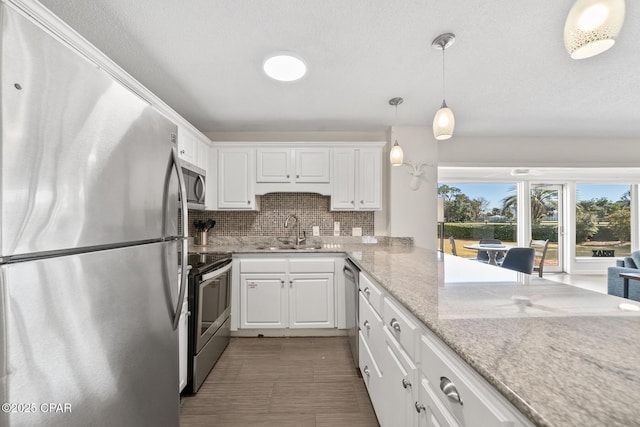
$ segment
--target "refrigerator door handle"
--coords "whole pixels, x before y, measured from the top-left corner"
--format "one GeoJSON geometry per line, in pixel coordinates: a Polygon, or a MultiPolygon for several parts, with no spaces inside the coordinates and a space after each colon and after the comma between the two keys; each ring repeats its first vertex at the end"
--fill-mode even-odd
{"type": "Polygon", "coordinates": [[[172,324],[173,330],[176,330],[178,326],[182,307],[186,292],[188,269],[188,245],[187,232],[188,234],[187,202],[185,180],[180,163],[176,147],[172,147],[172,154],[173,164],[176,170],[178,176],[181,208],[182,212],[181,216],[182,228],[182,254],[180,284],[180,290],[172,324]]]}

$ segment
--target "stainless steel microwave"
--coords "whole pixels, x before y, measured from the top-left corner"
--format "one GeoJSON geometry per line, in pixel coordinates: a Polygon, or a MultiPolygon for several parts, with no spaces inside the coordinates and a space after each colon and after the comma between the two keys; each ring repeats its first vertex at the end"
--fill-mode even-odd
{"type": "Polygon", "coordinates": [[[181,160],[181,165],[185,181],[188,209],[205,210],[206,179],[206,171],[190,163],[181,160]]]}

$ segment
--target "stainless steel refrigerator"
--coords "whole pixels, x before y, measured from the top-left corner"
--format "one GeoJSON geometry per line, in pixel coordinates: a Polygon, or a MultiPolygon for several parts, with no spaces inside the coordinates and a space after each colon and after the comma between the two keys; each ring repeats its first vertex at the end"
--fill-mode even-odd
{"type": "MultiPolygon", "coordinates": [[[[0,5],[1,32],[0,261],[0,426],[179,426],[178,353],[177,323],[185,287],[184,277],[178,278],[178,264],[186,255],[186,240],[178,232],[181,174],[177,161],[175,142],[176,126],[145,101],[10,5],[0,5]]],[[[181,221],[186,222],[186,206],[181,221]]]]}

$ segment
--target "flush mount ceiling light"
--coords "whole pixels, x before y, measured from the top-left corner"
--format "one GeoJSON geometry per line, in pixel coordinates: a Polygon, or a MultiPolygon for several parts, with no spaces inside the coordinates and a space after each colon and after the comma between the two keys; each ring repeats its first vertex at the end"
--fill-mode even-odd
{"type": "Polygon", "coordinates": [[[567,51],[573,59],[583,59],[597,55],[611,48],[615,43],[615,39],[622,27],[625,15],[625,0],[577,0],[570,10],[565,23],[564,34],[564,43],[567,51]]]}
{"type": "Polygon", "coordinates": [[[290,54],[280,54],[271,56],[264,61],[263,66],[264,72],[271,78],[280,81],[289,82],[298,80],[306,74],[307,67],[303,60],[290,54]]]}
{"type": "MultiPolygon", "coordinates": [[[[390,152],[390,162],[392,166],[401,166],[403,163],[403,152],[402,148],[398,143],[397,138],[390,152]]],[[[395,122],[397,126],[397,106],[403,102],[403,98],[399,97],[396,97],[389,100],[389,104],[395,107],[395,111],[396,117],[395,122]]]]}
{"type": "Polygon", "coordinates": [[[434,137],[438,140],[444,140],[452,137],[455,125],[455,119],[452,110],[448,108],[445,99],[445,70],[444,51],[454,43],[455,39],[455,35],[451,33],[445,33],[435,38],[432,43],[432,47],[443,51],[443,71],[442,75],[443,86],[443,101],[440,109],[439,109],[434,117],[433,124],[433,131],[434,137]]]}

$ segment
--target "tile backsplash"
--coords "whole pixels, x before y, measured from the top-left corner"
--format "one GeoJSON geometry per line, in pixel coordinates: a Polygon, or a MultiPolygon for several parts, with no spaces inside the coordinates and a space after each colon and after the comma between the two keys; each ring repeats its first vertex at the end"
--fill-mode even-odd
{"type": "Polygon", "coordinates": [[[260,197],[260,211],[205,211],[189,210],[189,236],[195,236],[194,220],[205,220],[212,219],[216,221],[216,225],[209,232],[209,236],[295,236],[297,226],[294,221],[290,221],[288,229],[283,227],[288,214],[294,214],[300,221],[302,230],[306,231],[308,237],[312,236],[312,226],[319,226],[320,236],[333,236],[334,222],[340,222],[340,236],[352,236],[352,227],[361,227],[363,236],[374,235],[374,212],[344,211],[330,211],[330,197],[312,193],[270,193],[260,197]]]}

